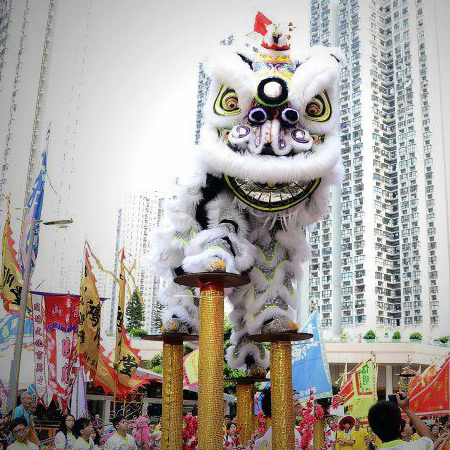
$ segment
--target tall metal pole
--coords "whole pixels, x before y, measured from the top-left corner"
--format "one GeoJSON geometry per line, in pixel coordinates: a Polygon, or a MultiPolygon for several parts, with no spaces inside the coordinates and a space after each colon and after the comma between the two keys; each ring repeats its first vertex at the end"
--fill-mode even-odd
{"type": "MultiPolygon", "coordinates": [[[[9,404],[10,410],[14,411],[16,405],[19,379],[24,330],[25,316],[26,313],[27,299],[30,286],[31,274],[32,246],[30,246],[25,263],[25,271],[23,279],[23,286],[22,286],[17,333],[15,347],[14,358],[11,364],[9,388],[9,404]]],[[[31,227],[31,231],[34,235],[36,222],[33,216],[31,227]]]]}
{"type": "MultiPolygon", "coordinates": [[[[30,151],[28,172],[24,202],[26,206],[31,191],[34,179],[33,174],[36,149],[36,142],[40,125],[42,107],[45,88],[45,81],[50,59],[50,43],[57,0],[49,0],[45,37],[41,63],[38,90],[30,151]]],[[[21,294],[21,299],[17,332],[15,347],[14,359],[11,363],[9,390],[9,408],[14,411],[16,404],[21,361],[21,355],[22,349],[27,298],[30,287],[31,277],[31,268],[32,248],[30,246],[23,276],[23,284],[21,294]]],[[[33,234],[40,231],[35,230],[36,223],[33,217],[31,228],[33,234]]],[[[25,219],[28,212],[26,207],[24,209],[22,226],[25,226],[25,219]]],[[[47,146],[48,144],[48,132],[47,134],[47,146]]],[[[26,245],[23,241],[21,245],[26,245]]]]}

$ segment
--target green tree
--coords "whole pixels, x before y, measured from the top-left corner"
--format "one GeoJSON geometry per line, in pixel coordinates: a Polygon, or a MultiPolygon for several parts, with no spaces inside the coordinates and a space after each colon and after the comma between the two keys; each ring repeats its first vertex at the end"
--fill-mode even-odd
{"type": "Polygon", "coordinates": [[[132,298],[128,301],[126,309],[127,328],[129,331],[139,329],[141,329],[145,321],[145,314],[143,306],[140,301],[138,293],[136,289],[133,293],[132,298]]]}
{"type": "Polygon", "coordinates": [[[146,362],[146,367],[149,371],[150,370],[159,374],[162,374],[163,370],[162,358],[162,354],[160,353],[155,355],[152,359],[146,362]]]}

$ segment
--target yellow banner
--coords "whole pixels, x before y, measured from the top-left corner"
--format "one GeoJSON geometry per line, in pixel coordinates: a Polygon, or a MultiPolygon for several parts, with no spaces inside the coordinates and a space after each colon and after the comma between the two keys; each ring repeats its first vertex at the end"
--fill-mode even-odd
{"type": "Polygon", "coordinates": [[[120,257],[119,291],[118,300],[118,307],[116,323],[116,342],[114,368],[116,372],[118,382],[125,386],[129,386],[131,379],[135,373],[139,365],[140,359],[136,351],[131,348],[130,343],[126,335],[126,331],[124,325],[125,301],[126,288],[125,265],[125,254],[123,248],[120,257]]]}
{"type": "Polygon", "coordinates": [[[193,387],[198,386],[198,370],[199,348],[194,350],[184,357],[183,370],[184,375],[184,379],[183,388],[189,388],[193,387]]]}
{"type": "Polygon", "coordinates": [[[22,277],[22,272],[17,262],[17,254],[13,247],[14,243],[12,236],[12,231],[10,225],[10,200],[8,196],[8,203],[7,216],[3,234],[2,249],[2,276],[0,290],[0,294],[3,300],[5,310],[9,312],[17,312],[19,309],[23,282],[22,277]]]}
{"type": "Polygon", "coordinates": [[[357,418],[363,418],[367,417],[368,411],[373,404],[377,402],[378,398],[377,393],[377,384],[378,366],[375,361],[370,360],[365,363],[358,366],[353,372],[343,387],[340,394],[343,398],[343,403],[346,408],[347,406],[347,412],[357,418]]]}
{"type": "Polygon", "coordinates": [[[101,303],[96,284],[96,280],[89,259],[89,254],[87,248],[85,248],[85,263],[84,272],[82,276],[80,292],[79,318],[78,333],[78,353],[86,368],[93,375],[96,371],[99,358],[100,344],[101,303]]]}

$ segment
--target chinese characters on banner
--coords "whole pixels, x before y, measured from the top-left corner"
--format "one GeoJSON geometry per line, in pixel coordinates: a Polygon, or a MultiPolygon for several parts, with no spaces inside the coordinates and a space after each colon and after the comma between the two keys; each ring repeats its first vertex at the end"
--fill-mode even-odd
{"type": "Polygon", "coordinates": [[[35,369],[35,377],[36,393],[40,402],[42,402],[47,408],[51,400],[52,394],[48,395],[47,389],[48,381],[47,352],[47,348],[46,344],[47,340],[45,329],[44,304],[44,300],[42,295],[33,295],[32,300],[33,332],[34,353],[35,369]]]}
{"type": "Polygon", "coordinates": [[[347,379],[343,384],[339,394],[343,400],[343,405],[347,408],[347,412],[357,418],[367,417],[368,411],[373,404],[377,402],[378,398],[377,391],[377,381],[378,367],[375,361],[370,360],[365,363],[361,363],[349,374],[347,379]]]}
{"type": "Polygon", "coordinates": [[[421,375],[416,376],[411,384],[409,393],[411,409],[418,415],[446,415],[450,414],[450,356],[433,365],[421,375]]]}
{"type": "Polygon", "coordinates": [[[125,266],[124,262],[125,258],[124,249],[122,249],[120,260],[119,291],[118,302],[118,308],[116,324],[116,343],[114,367],[118,382],[124,386],[128,386],[131,379],[135,373],[139,365],[140,359],[138,352],[131,348],[129,340],[126,335],[126,330],[124,326],[125,297],[126,289],[125,266]]]}
{"type": "Polygon", "coordinates": [[[74,380],[76,376],[77,368],[75,364],[77,359],[77,339],[78,319],[79,297],[70,295],[44,295],[45,309],[45,329],[47,337],[48,355],[48,385],[52,393],[53,397],[60,407],[63,412],[66,410],[67,404],[74,380]]]}
{"type": "Polygon", "coordinates": [[[4,229],[2,245],[2,276],[0,288],[1,296],[3,300],[4,309],[8,312],[13,313],[19,310],[22,287],[23,282],[22,277],[22,271],[17,262],[17,255],[14,249],[14,242],[12,236],[12,231],[10,225],[10,202],[8,197],[8,208],[6,221],[4,229]]]}
{"type": "Polygon", "coordinates": [[[101,303],[96,284],[96,280],[90,263],[88,250],[85,247],[85,264],[84,271],[81,283],[78,325],[78,353],[80,356],[80,361],[85,365],[86,372],[90,372],[92,379],[96,372],[100,349],[100,329],[101,303]]]}

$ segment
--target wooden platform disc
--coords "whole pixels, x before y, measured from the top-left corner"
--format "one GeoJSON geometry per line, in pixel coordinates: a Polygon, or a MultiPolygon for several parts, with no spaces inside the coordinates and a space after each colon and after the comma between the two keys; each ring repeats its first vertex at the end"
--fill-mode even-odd
{"type": "Polygon", "coordinates": [[[141,339],[145,340],[161,342],[167,343],[175,345],[181,345],[185,342],[193,341],[192,342],[198,341],[199,337],[198,335],[194,335],[178,333],[166,333],[162,334],[154,334],[143,336],[141,336],[141,339]]]}
{"type": "Polygon", "coordinates": [[[180,285],[191,287],[200,287],[209,283],[221,283],[226,288],[243,286],[251,282],[248,275],[244,275],[222,272],[203,272],[201,273],[191,273],[178,276],[174,279],[174,282],[180,285]]]}
{"type": "Polygon", "coordinates": [[[248,338],[256,342],[272,342],[291,341],[291,342],[307,340],[313,338],[313,335],[309,333],[287,332],[282,333],[277,333],[263,334],[249,335],[248,338]]]}

